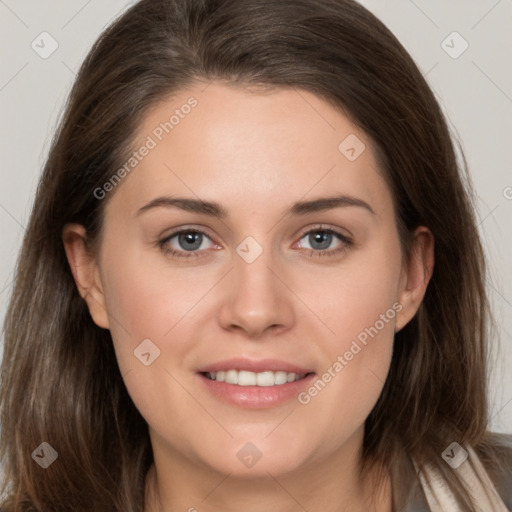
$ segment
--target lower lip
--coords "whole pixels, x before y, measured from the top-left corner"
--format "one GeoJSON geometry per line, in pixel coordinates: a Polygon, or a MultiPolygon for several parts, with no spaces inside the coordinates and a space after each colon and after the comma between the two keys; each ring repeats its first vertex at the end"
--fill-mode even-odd
{"type": "Polygon", "coordinates": [[[269,386],[265,387],[261,386],[242,386],[215,381],[208,378],[201,374],[197,374],[210,392],[219,399],[230,404],[241,407],[255,409],[262,409],[274,407],[280,405],[297,396],[303,389],[309,386],[315,374],[310,374],[300,380],[280,385],[269,386]]]}

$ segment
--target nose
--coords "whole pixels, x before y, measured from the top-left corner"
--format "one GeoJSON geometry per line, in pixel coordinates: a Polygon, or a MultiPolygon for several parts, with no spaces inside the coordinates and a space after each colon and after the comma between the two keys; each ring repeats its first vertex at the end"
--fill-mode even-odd
{"type": "Polygon", "coordinates": [[[219,314],[219,322],[224,329],[231,331],[241,331],[249,338],[260,338],[267,332],[272,331],[276,334],[289,329],[294,324],[295,316],[292,301],[293,294],[287,286],[285,273],[276,264],[272,258],[271,251],[265,251],[254,261],[249,263],[235,253],[234,260],[234,267],[224,282],[225,292],[219,314]]]}

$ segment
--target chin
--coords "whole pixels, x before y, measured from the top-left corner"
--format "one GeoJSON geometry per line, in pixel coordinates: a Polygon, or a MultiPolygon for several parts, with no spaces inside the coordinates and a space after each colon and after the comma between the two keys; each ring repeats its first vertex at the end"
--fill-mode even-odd
{"type": "Polygon", "coordinates": [[[283,475],[294,472],[303,467],[313,455],[311,444],[305,441],[302,449],[297,439],[292,440],[288,436],[288,443],[284,443],[281,438],[270,439],[273,434],[266,438],[267,432],[258,436],[253,436],[231,439],[222,445],[217,445],[215,451],[203,454],[202,458],[205,464],[215,471],[235,477],[244,479],[263,478],[268,478],[270,472],[271,476],[283,475]]]}

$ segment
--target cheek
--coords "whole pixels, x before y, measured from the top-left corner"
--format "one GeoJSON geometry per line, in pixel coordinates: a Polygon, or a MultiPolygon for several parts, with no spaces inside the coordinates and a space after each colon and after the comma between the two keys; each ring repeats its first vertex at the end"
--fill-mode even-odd
{"type": "MultiPolygon", "coordinates": [[[[388,240],[375,245],[375,249],[359,256],[352,264],[333,272],[329,280],[325,280],[324,293],[320,299],[321,309],[319,315],[331,329],[331,335],[323,338],[322,347],[325,365],[316,382],[298,399],[302,404],[312,408],[314,417],[320,417],[323,411],[329,411],[329,421],[342,429],[347,428],[347,433],[364,422],[379,397],[388,373],[392,354],[396,316],[402,308],[397,299],[401,267],[401,256],[399,244],[390,236],[388,240]]],[[[337,439],[333,433],[333,443],[337,439]]]]}
{"type": "Polygon", "coordinates": [[[189,289],[178,279],[164,280],[160,272],[146,262],[140,252],[133,248],[124,247],[114,239],[105,248],[102,269],[102,279],[111,332],[118,359],[122,372],[126,372],[138,362],[133,352],[147,338],[161,350],[163,336],[176,324],[184,313],[183,308],[191,301],[189,289]]]}
{"type": "MultiPolygon", "coordinates": [[[[376,240],[370,248],[353,253],[337,267],[318,270],[308,276],[308,283],[317,282],[317,291],[309,296],[310,303],[315,305],[315,311],[330,329],[331,333],[329,344],[332,352],[347,349],[352,341],[359,336],[362,342],[370,329],[375,335],[375,325],[379,334],[388,339],[388,346],[392,341],[397,310],[402,308],[397,302],[399,295],[399,285],[401,273],[401,255],[399,243],[392,233],[387,238],[383,236],[381,240],[376,240]]],[[[307,294],[307,289],[304,285],[303,294],[307,294]]]]}
{"type": "Polygon", "coordinates": [[[155,256],[157,249],[153,252],[143,248],[118,245],[115,239],[105,248],[102,269],[102,278],[108,311],[111,317],[111,329],[120,340],[128,336],[135,342],[141,338],[150,338],[161,339],[188,310],[192,309],[203,293],[207,283],[200,272],[188,272],[178,268],[173,270],[163,255],[155,256]]]}
{"type": "MultiPolygon", "coordinates": [[[[123,259],[117,264],[104,267],[104,289],[110,321],[110,330],[119,367],[129,394],[137,408],[149,424],[175,437],[181,434],[173,422],[168,422],[169,404],[179,403],[182,415],[197,415],[194,404],[179,385],[181,378],[176,373],[172,363],[183,360],[190,345],[180,341],[182,325],[187,325],[187,314],[197,302],[201,290],[177,275],[163,277],[162,272],[133,255],[124,254],[123,259]]],[[[108,256],[113,256],[117,253],[113,251],[108,256]]]]}
{"type": "Polygon", "coordinates": [[[304,414],[309,418],[315,418],[315,429],[323,433],[323,451],[316,456],[326,455],[337,447],[362,426],[376,403],[381,393],[389,371],[393,348],[395,318],[400,305],[392,300],[392,295],[382,288],[377,295],[374,287],[365,288],[361,287],[360,291],[373,291],[368,295],[351,295],[340,310],[337,322],[333,324],[336,335],[325,338],[322,346],[325,364],[310,387],[298,396],[298,401],[308,412],[304,414]]]}
{"type": "Polygon", "coordinates": [[[204,309],[213,295],[209,293],[222,275],[206,268],[186,271],[182,268],[172,268],[164,257],[149,259],[147,254],[113,243],[110,247],[106,247],[102,279],[110,321],[110,329],[120,370],[123,376],[131,374],[127,384],[131,395],[147,393],[139,403],[149,403],[147,396],[154,396],[154,390],[162,387],[158,379],[168,380],[168,376],[161,371],[166,369],[173,373],[184,364],[191,349],[191,337],[199,336],[205,324],[205,315],[208,320],[213,316],[205,314],[204,309]],[[147,368],[143,363],[155,360],[147,368]],[[150,351],[150,356],[141,357],[150,351]]]}

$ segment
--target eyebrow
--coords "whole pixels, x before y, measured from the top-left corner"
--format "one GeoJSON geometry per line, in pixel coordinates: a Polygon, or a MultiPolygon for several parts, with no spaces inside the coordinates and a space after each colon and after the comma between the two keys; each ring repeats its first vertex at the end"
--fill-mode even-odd
{"type": "MultiPolygon", "coordinates": [[[[166,196],[156,198],[152,200],[137,211],[136,216],[155,208],[165,207],[170,208],[174,207],[182,210],[205,215],[220,219],[226,219],[228,215],[227,211],[218,203],[196,199],[177,197],[170,197],[166,196]]],[[[336,196],[319,198],[313,200],[296,202],[285,212],[285,216],[299,216],[341,207],[359,207],[365,209],[375,216],[375,213],[371,206],[363,200],[351,196],[341,195],[336,196]]]]}

